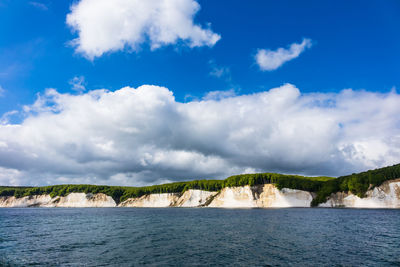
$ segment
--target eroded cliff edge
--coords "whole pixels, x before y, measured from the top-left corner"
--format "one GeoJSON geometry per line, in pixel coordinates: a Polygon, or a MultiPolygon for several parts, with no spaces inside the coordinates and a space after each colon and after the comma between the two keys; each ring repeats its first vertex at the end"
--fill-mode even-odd
{"type": "Polygon", "coordinates": [[[37,187],[21,186],[0,186],[0,207],[159,207],[200,207],[233,208],[272,208],[295,207],[337,207],[360,208],[400,208],[400,164],[335,178],[323,176],[312,177],[271,173],[242,174],[231,176],[223,180],[196,180],[139,187],[76,184],[54,185],[37,187]]]}
{"type": "Polygon", "coordinates": [[[304,191],[292,189],[285,189],[280,190],[271,184],[263,185],[224,188],[219,192],[214,192],[190,189],[186,191],[182,194],[174,193],[148,194],[138,198],[130,198],[118,204],[109,196],[101,193],[96,194],[72,193],[64,197],[57,196],[53,198],[48,195],[41,195],[27,196],[20,198],[12,197],[0,197],[0,207],[118,207],[206,207],[239,208],[256,208],[285,207],[309,207],[313,198],[311,193],[304,191]]]}
{"type": "Polygon", "coordinates": [[[338,192],[330,195],[327,201],[317,206],[322,207],[335,207],[358,208],[400,208],[400,179],[385,181],[383,184],[367,191],[364,197],[360,198],[359,196],[346,192],[338,192]]]}
{"type": "MultiPolygon", "coordinates": [[[[262,185],[234,187],[227,187],[218,192],[214,192],[191,189],[186,191],[182,194],[174,193],[149,194],[136,198],[130,198],[118,204],[111,197],[101,193],[94,194],[76,193],[72,193],[63,197],[57,196],[52,198],[50,195],[42,195],[26,196],[21,198],[17,198],[13,196],[5,197],[0,197],[0,207],[202,207],[225,208],[276,208],[299,207],[310,207],[315,194],[311,192],[300,190],[284,188],[280,190],[275,186],[271,184],[266,184],[262,185]]],[[[331,195],[326,202],[318,205],[320,207],[366,208],[400,208],[400,179],[386,181],[382,185],[367,191],[366,196],[361,198],[353,194],[344,192],[338,192],[331,195]]]]}
{"type": "Polygon", "coordinates": [[[225,188],[217,195],[213,199],[208,206],[211,207],[238,208],[273,208],[296,207],[310,207],[313,198],[310,192],[300,190],[283,188],[282,190],[277,189],[273,184],[266,184],[265,185],[234,187],[225,188]]]}
{"type": "Polygon", "coordinates": [[[5,197],[0,197],[0,207],[116,207],[116,203],[111,197],[106,195],[102,193],[95,194],[75,193],[71,193],[64,197],[57,196],[53,198],[49,195],[40,195],[26,196],[21,198],[17,198],[13,196],[5,197]]]}
{"type": "Polygon", "coordinates": [[[213,192],[198,190],[187,190],[182,195],[170,193],[145,195],[139,198],[131,198],[119,204],[120,207],[199,207],[232,208],[260,208],[309,207],[313,198],[311,193],[304,191],[292,189],[286,189],[278,190],[273,184],[266,184],[264,185],[223,188],[220,192],[213,192]]]}
{"type": "MultiPolygon", "coordinates": [[[[72,193],[64,197],[57,196],[52,198],[50,195],[44,195],[26,196],[21,198],[17,198],[13,196],[7,197],[0,197],[0,207],[202,207],[225,208],[276,208],[299,207],[310,207],[315,194],[307,191],[284,188],[280,190],[275,186],[271,184],[266,184],[262,185],[234,187],[227,187],[218,192],[189,189],[182,194],[176,193],[149,194],[137,198],[130,198],[118,204],[111,197],[101,193],[96,194],[72,193]]],[[[386,181],[382,185],[367,191],[366,197],[362,198],[350,193],[338,192],[330,196],[326,202],[319,205],[319,207],[373,208],[400,208],[400,179],[386,181]]]]}

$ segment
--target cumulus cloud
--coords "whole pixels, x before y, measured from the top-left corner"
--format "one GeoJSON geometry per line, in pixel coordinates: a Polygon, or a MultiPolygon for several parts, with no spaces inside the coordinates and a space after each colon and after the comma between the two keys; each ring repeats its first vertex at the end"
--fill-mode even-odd
{"type": "Polygon", "coordinates": [[[300,43],[292,43],[288,49],[283,48],[279,48],[275,51],[267,49],[259,49],[255,57],[256,62],[262,71],[270,71],[275,70],[284,64],[284,63],[296,58],[307,48],[310,48],[312,45],[311,40],[306,38],[300,43]]]}
{"type": "Polygon", "coordinates": [[[203,100],[220,100],[224,98],[227,98],[232,97],[236,95],[236,91],[233,89],[229,89],[231,90],[223,90],[211,91],[204,95],[203,100]]]}
{"type": "MultiPolygon", "coordinates": [[[[9,169],[0,167],[0,185],[4,185],[17,186],[24,182],[30,183],[30,181],[27,181],[22,178],[25,178],[21,176],[21,172],[15,169],[9,169]]],[[[4,146],[4,145],[5,144],[0,142],[0,149],[4,146]]]]}
{"type": "Polygon", "coordinates": [[[151,49],[155,49],[180,42],[184,43],[190,47],[214,46],[221,36],[212,31],[209,26],[203,27],[197,24],[193,21],[195,14],[200,10],[200,6],[195,0],[148,0],[144,1],[140,0],[115,0],[111,1],[107,0],[81,0],[71,6],[71,12],[67,15],[66,22],[73,30],[78,33],[79,37],[73,40],[72,44],[76,47],[76,51],[91,59],[102,56],[105,52],[113,52],[126,49],[130,51],[137,51],[143,43],[149,42],[151,49]]]}
{"type": "Polygon", "coordinates": [[[82,183],[139,185],[198,178],[223,178],[232,174],[263,171],[315,175],[340,175],[398,163],[400,156],[400,95],[393,91],[389,93],[374,93],[363,91],[344,90],[339,93],[319,94],[302,94],[294,85],[286,84],[268,91],[247,95],[232,95],[221,98],[183,103],[176,101],[171,91],[163,87],[146,85],[136,88],[126,87],[116,91],[97,90],[78,95],[62,94],[51,88],[30,106],[25,107],[26,119],[20,124],[0,124],[0,183],[5,184],[35,184],[82,183]]]}
{"type": "Polygon", "coordinates": [[[8,112],[7,112],[3,114],[0,118],[0,125],[5,125],[10,123],[10,117],[12,117],[14,115],[18,114],[18,111],[17,110],[13,110],[8,112]]]}

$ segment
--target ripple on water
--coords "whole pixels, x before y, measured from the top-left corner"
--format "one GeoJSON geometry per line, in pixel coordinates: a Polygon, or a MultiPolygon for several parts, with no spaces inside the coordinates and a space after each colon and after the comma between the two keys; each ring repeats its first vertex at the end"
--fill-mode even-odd
{"type": "Polygon", "coordinates": [[[139,208],[113,209],[105,208],[83,209],[60,209],[33,208],[29,209],[0,209],[0,266],[12,265],[17,266],[35,265],[46,266],[109,266],[155,265],[184,266],[220,265],[255,266],[278,265],[301,266],[325,266],[338,265],[379,266],[400,265],[400,210],[305,209],[149,209],[139,208]]]}

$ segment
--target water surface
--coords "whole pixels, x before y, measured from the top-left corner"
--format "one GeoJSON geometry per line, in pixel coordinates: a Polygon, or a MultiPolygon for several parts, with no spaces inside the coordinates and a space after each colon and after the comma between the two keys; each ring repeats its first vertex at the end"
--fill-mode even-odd
{"type": "Polygon", "coordinates": [[[400,210],[330,209],[263,209],[157,208],[153,209],[139,208],[30,208],[12,209],[2,208],[0,212],[0,265],[21,266],[33,265],[44,266],[135,266],[139,265],[170,266],[232,265],[239,266],[277,266],[400,266],[400,210]]]}

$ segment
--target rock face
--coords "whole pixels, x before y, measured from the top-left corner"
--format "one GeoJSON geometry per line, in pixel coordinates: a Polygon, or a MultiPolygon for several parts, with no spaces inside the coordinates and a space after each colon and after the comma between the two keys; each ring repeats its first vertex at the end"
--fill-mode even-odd
{"type": "Polygon", "coordinates": [[[187,190],[182,195],[176,194],[156,194],[146,195],[139,198],[131,198],[119,204],[120,207],[198,207],[202,206],[228,208],[250,208],[289,207],[309,207],[313,197],[309,192],[299,190],[287,189],[278,190],[276,187],[270,184],[265,185],[225,188],[219,192],[213,192],[198,190],[187,190]]]}
{"type": "Polygon", "coordinates": [[[116,207],[116,204],[112,197],[106,195],[102,193],[94,194],[76,193],[72,193],[64,197],[58,197],[54,198],[50,204],[50,206],[54,204],[55,207],[116,207]]]}
{"type": "MultiPolygon", "coordinates": [[[[186,191],[182,194],[174,193],[153,194],[147,195],[137,198],[130,198],[119,204],[118,207],[197,207],[234,208],[274,208],[297,207],[309,207],[313,198],[312,193],[305,191],[284,188],[279,191],[272,183],[263,185],[224,188],[219,192],[212,192],[192,189],[186,191]]],[[[331,195],[327,202],[320,204],[319,207],[337,207],[360,208],[400,208],[400,179],[385,182],[380,186],[368,191],[365,198],[360,198],[350,193],[339,192],[331,195]]],[[[42,195],[28,196],[20,198],[10,197],[0,197],[0,207],[117,207],[116,203],[111,197],[101,193],[96,194],[72,193],[64,197],[57,197],[51,198],[50,195],[42,195]]]]}
{"type": "Polygon", "coordinates": [[[337,207],[360,208],[400,208],[400,179],[395,180],[387,181],[382,184],[382,185],[371,190],[367,190],[366,197],[362,198],[359,197],[350,193],[340,192],[331,195],[327,201],[327,202],[320,204],[319,207],[337,207]]]}
{"type": "Polygon", "coordinates": [[[155,194],[145,195],[139,198],[130,198],[123,202],[122,202],[117,206],[122,207],[199,207],[204,205],[213,196],[217,194],[217,192],[212,192],[200,190],[194,190],[192,189],[185,191],[182,195],[177,193],[171,193],[155,194]]]}
{"type": "Polygon", "coordinates": [[[179,198],[179,194],[171,193],[164,193],[160,194],[153,194],[145,195],[141,197],[137,198],[130,198],[122,202],[117,206],[121,207],[167,207],[174,206],[176,202],[177,202],[179,198]]]}
{"type": "Polygon", "coordinates": [[[43,206],[51,202],[52,198],[48,195],[36,195],[34,196],[28,196],[20,198],[17,198],[13,196],[9,197],[0,197],[0,207],[32,207],[43,206]]]}
{"type": "Polygon", "coordinates": [[[264,188],[256,201],[258,207],[271,208],[298,207],[310,207],[313,199],[313,195],[310,192],[301,190],[284,188],[281,190],[279,190],[274,186],[270,184],[265,184],[267,185],[260,186],[264,188]]]}
{"type": "MultiPolygon", "coordinates": [[[[265,185],[225,188],[219,192],[213,192],[191,189],[186,191],[182,194],[174,193],[150,194],[137,198],[130,198],[119,204],[118,207],[198,207],[202,206],[228,208],[254,208],[258,207],[262,208],[275,207],[309,207],[312,200],[312,195],[308,192],[290,189],[285,189],[279,190],[274,186],[270,184],[265,185]]],[[[29,196],[21,198],[9,197],[0,197],[0,207],[115,207],[116,203],[111,197],[101,193],[97,194],[72,193],[64,197],[58,197],[52,198],[48,195],[29,196]]]]}
{"type": "Polygon", "coordinates": [[[0,197],[0,207],[115,207],[116,205],[115,201],[111,197],[101,193],[97,194],[72,193],[64,197],[59,197],[51,198],[50,195],[43,195],[27,196],[22,198],[8,197],[0,197]]]}
{"type": "Polygon", "coordinates": [[[253,207],[257,207],[257,206],[254,200],[253,192],[249,186],[245,186],[243,187],[238,187],[226,188],[222,189],[220,193],[216,196],[208,206],[209,207],[215,207],[236,208],[241,208],[245,207],[249,208],[253,207]]]}
{"type": "Polygon", "coordinates": [[[198,207],[203,206],[209,201],[217,194],[217,192],[213,192],[200,190],[195,190],[192,189],[185,191],[181,197],[177,201],[175,206],[180,207],[198,207]]]}
{"type": "Polygon", "coordinates": [[[272,208],[295,207],[310,207],[313,196],[309,192],[291,189],[286,189],[278,190],[274,185],[268,184],[263,185],[226,188],[222,189],[220,193],[216,195],[208,207],[238,208],[272,208]]]}

